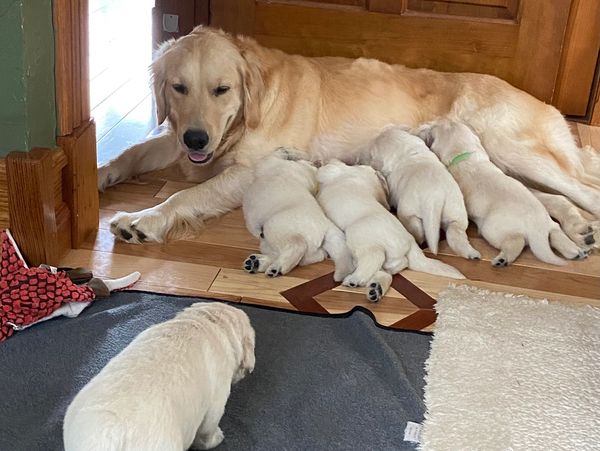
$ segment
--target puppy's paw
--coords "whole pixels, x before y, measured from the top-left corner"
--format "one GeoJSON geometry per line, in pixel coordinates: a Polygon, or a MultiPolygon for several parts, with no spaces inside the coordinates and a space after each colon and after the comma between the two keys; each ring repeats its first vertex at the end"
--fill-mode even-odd
{"type": "Polygon", "coordinates": [[[381,285],[377,282],[372,282],[369,286],[367,290],[367,299],[371,302],[376,302],[380,301],[383,296],[383,290],[381,285]]]}
{"type": "Polygon", "coordinates": [[[216,447],[222,443],[224,439],[224,434],[220,428],[219,426],[211,435],[207,436],[197,436],[192,445],[190,450],[206,450],[211,449],[216,447]]]}
{"type": "Polygon", "coordinates": [[[146,242],[163,242],[169,226],[165,216],[158,210],[153,208],[132,213],[121,212],[116,214],[111,221],[110,225],[110,229],[117,239],[128,243],[139,244],[146,242]]]}
{"type": "Polygon", "coordinates": [[[591,248],[589,249],[579,249],[579,250],[576,256],[571,259],[573,260],[583,260],[587,258],[590,254],[592,252],[591,248]]]}
{"type": "Polygon", "coordinates": [[[272,278],[277,277],[283,275],[282,271],[281,266],[274,264],[266,268],[265,275],[268,277],[272,278]]]}
{"type": "Polygon", "coordinates": [[[259,260],[257,256],[255,255],[251,255],[245,260],[244,265],[244,267],[245,271],[251,274],[253,274],[257,272],[259,268],[259,260]]]}
{"type": "Polygon", "coordinates": [[[593,247],[596,243],[596,238],[595,233],[599,229],[591,222],[585,221],[583,218],[575,217],[564,222],[561,226],[566,235],[579,247],[585,249],[593,247]]]}
{"type": "Polygon", "coordinates": [[[508,266],[509,263],[505,257],[501,255],[497,255],[492,261],[492,265],[496,267],[503,267],[508,266]]]}
{"type": "Polygon", "coordinates": [[[342,285],[353,288],[365,286],[367,282],[367,280],[363,280],[353,273],[345,277],[342,283],[342,285]]]}

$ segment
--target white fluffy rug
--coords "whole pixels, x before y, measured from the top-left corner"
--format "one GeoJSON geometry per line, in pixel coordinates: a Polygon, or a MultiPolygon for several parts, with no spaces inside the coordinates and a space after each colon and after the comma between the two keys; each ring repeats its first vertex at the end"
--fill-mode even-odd
{"type": "Polygon", "coordinates": [[[421,437],[421,450],[452,450],[600,450],[600,309],[584,306],[570,306],[501,293],[494,293],[472,287],[451,287],[439,297],[436,308],[439,314],[427,366],[425,397],[427,412],[421,437]]]}

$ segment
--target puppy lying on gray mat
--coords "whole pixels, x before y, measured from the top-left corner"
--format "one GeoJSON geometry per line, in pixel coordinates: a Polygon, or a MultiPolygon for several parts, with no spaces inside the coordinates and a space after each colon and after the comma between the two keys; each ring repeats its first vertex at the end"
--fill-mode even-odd
{"type": "Polygon", "coordinates": [[[242,311],[222,303],[195,303],[177,315],[174,319],[153,326],[141,333],[77,394],[66,412],[63,434],[66,451],[118,450],[123,451],[177,451],[214,448],[222,442],[224,436],[219,426],[232,385],[253,370],[255,362],[254,350],[255,334],[247,315],[242,311]]]}
{"type": "Polygon", "coordinates": [[[351,254],[346,245],[343,232],[327,218],[314,196],[318,188],[316,177],[317,169],[308,159],[306,154],[296,149],[279,148],[257,165],[254,181],[243,196],[243,211],[247,228],[251,234],[260,239],[260,254],[250,255],[244,263],[244,269],[249,273],[262,272],[271,278],[286,274],[298,265],[307,265],[322,261],[329,255],[335,262],[334,280],[340,281],[353,270],[351,254]]]}
{"type": "Polygon", "coordinates": [[[479,232],[488,242],[501,252],[491,261],[494,266],[505,266],[511,264],[521,253],[527,243],[533,254],[542,261],[560,266],[566,262],[554,254],[551,246],[557,250],[565,257],[571,259],[579,259],[587,257],[587,252],[570,240],[557,223],[552,220],[544,206],[523,184],[507,175],[491,162],[479,139],[471,129],[460,122],[446,119],[424,125],[415,130],[416,134],[421,137],[446,166],[458,184],[463,194],[469,217],[477,224],[479,232]]]}

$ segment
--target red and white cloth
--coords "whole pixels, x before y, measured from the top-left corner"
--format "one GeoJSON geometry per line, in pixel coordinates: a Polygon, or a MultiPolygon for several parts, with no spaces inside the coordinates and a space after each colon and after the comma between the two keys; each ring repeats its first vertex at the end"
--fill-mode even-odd
{"type": "Polygon", "coordinates": [[[4,340],[13,334],[15,330],[19,330],[35,323],[53,316],[57,310],[67,303],[84,303],[89,304],[95,297],[93,290],[87,286],[74,284],[64,271],[53,272],[37,267],[29,268],[19,251],[17,246],[8,230],[3,230],[0,234],[1,253],[0,258],[0,342],[4,340]]]}

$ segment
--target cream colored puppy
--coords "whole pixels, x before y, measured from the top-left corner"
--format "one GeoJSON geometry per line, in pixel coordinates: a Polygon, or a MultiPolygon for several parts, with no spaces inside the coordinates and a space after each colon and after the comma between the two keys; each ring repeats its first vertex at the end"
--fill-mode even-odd
{"type": "Polygon", "coordinates": [[[368,163],[385,176],[389,188],[391,205],[396,209],[398,218],[419,243],[426,241],[432,253],[437,254],[439,238],[439,232],[441,225],[445,230],[448,244],[455,253],[469,259],[479,259],[481,254],[470,245],[467,237],[468,217],[462,194],[457,184],[445,167],[420,138],[408,133],[403,126],[389,126],[373,140],[361,157],[361,162],[368,163]]]}
{"type": "Polygon", "coordinates": [[[352,272],[352,257],[346,245],[343,232],[328,219],[314,197],[318,186],[316,178],[317,168],[310,162],[304,159],[307,155],[294,149],[280,148],[257,165],[254,181],[244,195],[243,202],[243,210],[247,228],[255,237],[260,238],[261,254],[250,255],[244,263],[245,270],[251,273],[264,272],[271,278],[287,273],[299,264],[306,265],[322,261],[329,255],[334,260],[336,268],[334,275],[335,280],[339,281],[352,272]]]}
{"type": "Polygon", "coordinates": [[[460,279],[465,278],[458,270],[442,262],[425,257],[414,238],[388,210],[384,186],[376,171],[372,167],[363,165],[349,166],[337,160],[333,160],[318,170],[318,180],[321,184],[318,199],[326,214],[346,235],[346,242],[352,253],[356,270],[344,279],[343,284],[350,287],[367,286],[367,298],[373,302],[379,301],[390,287],[393,275],[406,268],[438,275],[460,279]]]}
{"type": "Polygon", "coordinates": [[[588,254],[572,242],[552,219],[540,201],[520,182],[506,175],[491,162],[479,139],[468,126],[456,121],[445,119],[418,127],[415,132],[424,140],[447,167],[462,191],[470,218],[477,224],[480,233],[491,245],[501,251],[492,261],[493,266],[505,266],[512,263],[521,253],[527,243],[535,256],[545,262],[561,266],[565,262],[553,253],[550,244],[567,258],[574,259],[584,258],[588,254]]]}
{"type": "Polygon", "coordinates": [[[120,353],[109,362],[76,396],[66,412],[63,435],[66,451],[118,450],[123,451],[183,451],[191,447],[197,449],[210,449],[220,444],[224,437],[219,425],[232,385],[254,369],[255,361],[254,351],[255,335],[247,316],[243,311],[221,303],[195,303],[180,313],[173,319],[151,327],[140,334],[120,353]]]}

